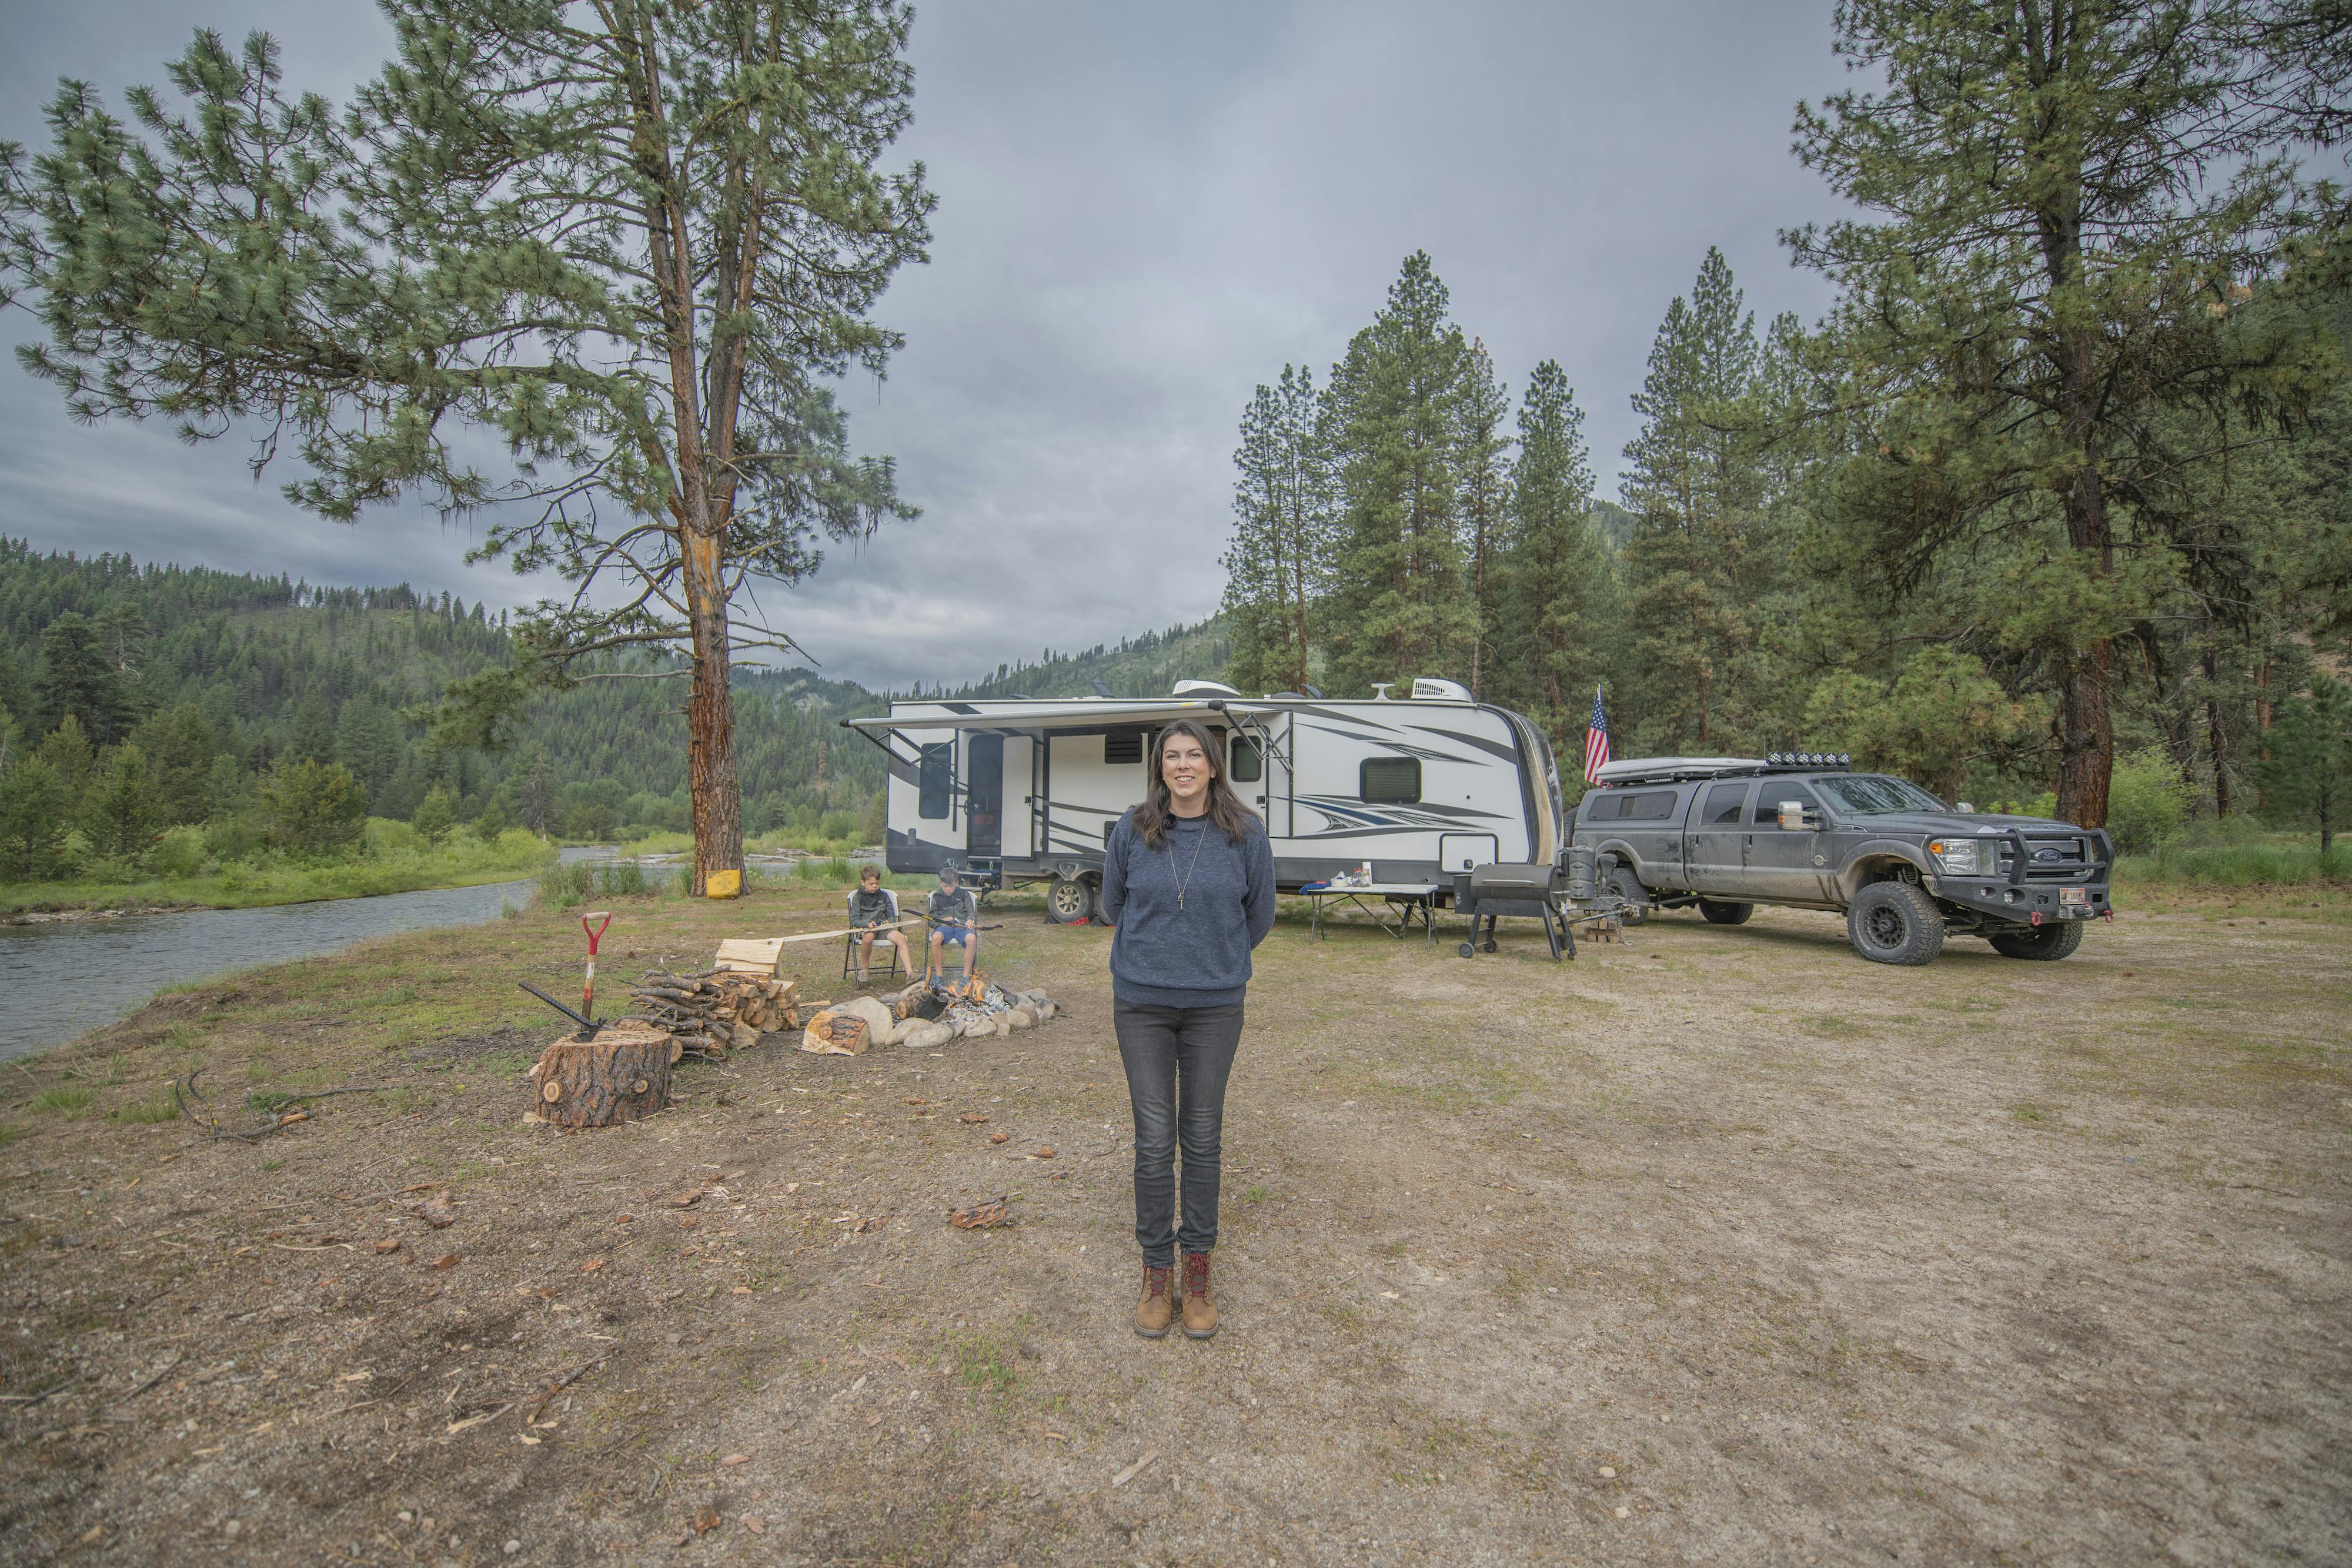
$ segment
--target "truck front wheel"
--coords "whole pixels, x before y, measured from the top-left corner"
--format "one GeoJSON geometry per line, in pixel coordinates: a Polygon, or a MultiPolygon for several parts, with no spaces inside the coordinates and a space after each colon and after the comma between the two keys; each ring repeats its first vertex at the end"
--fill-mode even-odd
{"type": "Polygon", "coordinates": [[[2068,920],[2046,923],[2039,926],[2020,928],[1998,933],[1989,937],[1991,947],[2004,956],[2024,960],[2055,961],[2074,954],[2081,944],[2084,922],[2068,920]]]}
{"type": "Polygon", "coordinates": [[[1847,913],[1850,941],[1857,954],[1871,961],[1898,966],[1917,966],[1930,963],[1939,953],[1945,935],[1945,921],[1927,894],[1916,885],[1897,882],[1879,882],[1867,884],[1857,894],[1847,913]]]}
{"type": "Polygon", "coordinates": [[[1051,879],[1045,896],[1047,917],[1051,924],[1074,924],[1088,919],[1095,912],[1096,904],[1091,880],[1085,876],[1065,877],[1057,874],[1051,879]]]}

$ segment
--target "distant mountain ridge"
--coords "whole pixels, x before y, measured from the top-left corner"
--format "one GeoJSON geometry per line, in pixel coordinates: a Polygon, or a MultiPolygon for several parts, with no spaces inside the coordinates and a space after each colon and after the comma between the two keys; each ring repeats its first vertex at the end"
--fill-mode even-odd
{"type": "MultiPolygon", "coordinates": [[[[163,727],[212,758],[231,758],[247,786],[285,757],[342,762],[364,786],[373,812],[406,819],[436,783],[452,789],[467,821],[496,799],[509,813],[534,771],[556,795],[562,814],[599,813],[613,825],[684,829],[686,819],[683,684],[654,680],[592,681],[534,701],[509,752],[434,754],[400,710],[432,700],[447,681],[512,657],[505,618],[448,594],[423,595],[407,587],[341,588],[205,568],[136,562],[127,555],[35,552],[26,541],[0,538],[0,709],[27,746],[55,727],[58,685],[43,666],[43,635],[65,615],[90,623],[113,666],[122,710],[93,739],[133,738],[152,748],[163,727]]],[[[840,730],[839,719],[881,712],[894,695],[1057,697],[1090,695],[1097,682],[1122,697],[1165,694],[1177,680],[1219,675],[1228,654],[1223,622],[1216,619],[1004,665],[977,678],[893,695],[804,669],[740,671],[733,691],[747,827],[757,832],[867,812],[884,778],[880,750],[840,730]]]]}

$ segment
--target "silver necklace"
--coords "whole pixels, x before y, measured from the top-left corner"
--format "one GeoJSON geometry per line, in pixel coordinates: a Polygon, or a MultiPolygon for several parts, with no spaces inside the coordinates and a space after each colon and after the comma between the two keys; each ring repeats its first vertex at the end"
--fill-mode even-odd
{"type": "MultiPolygon", "coordinates": [[[[1195,852],[1178,887],[1178,900],[1180,911],[1185,908],[1185,896],[1193,871],[1197,869],[1197,864],[1207,838],[1206,827],[1203,823],[1196,841],[1195,852]]],[[[1171,843],[1170,850],[1172,870],[1173,848],[1171,843]]]]}

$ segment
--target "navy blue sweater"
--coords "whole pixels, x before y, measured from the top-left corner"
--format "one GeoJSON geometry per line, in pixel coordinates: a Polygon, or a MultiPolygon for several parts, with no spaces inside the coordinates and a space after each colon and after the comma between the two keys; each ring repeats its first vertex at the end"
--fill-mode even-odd
{"type": "Polygon", "coordinates": [[[1238,846],[1204,818],[1168,817],[1163,849],[1152,851],[1133,826],[1131,812],[1114,826],[1108,839],[1101,892],[1102,915],[1117,927],[1110,959],[1115,998],[1133,1003],[1187,1009],[1240,1003],[1252,973],[1251,951],[1271,930],[1276,912],[1275,872],[1267,836],[1259,821],[1252,818],[1238,846]]]}

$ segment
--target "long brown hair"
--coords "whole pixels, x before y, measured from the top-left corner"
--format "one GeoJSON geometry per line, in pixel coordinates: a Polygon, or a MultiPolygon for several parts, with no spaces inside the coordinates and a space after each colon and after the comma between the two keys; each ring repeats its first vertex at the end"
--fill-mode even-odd
{"type": "Polygon", "coordinates": [[[1132,822],[1149,847],[1156,851],[1165,847],[1166,821],[1172,813],[1172,797],[1165,780],[1164,757],[1167,741],[1177,736],[1189,736],[1199,743],[1212,770],[1208,785],[1208,818],[1225,833],[1230,842],[1239,846],[1252,825],[1264,829],[1255,813],[1244,805],[1226,783],[1224,753],[1207,727],[1190,718],[1171,721],[1153,741],[1146,799],[1133,809],[1132,822]]]}

